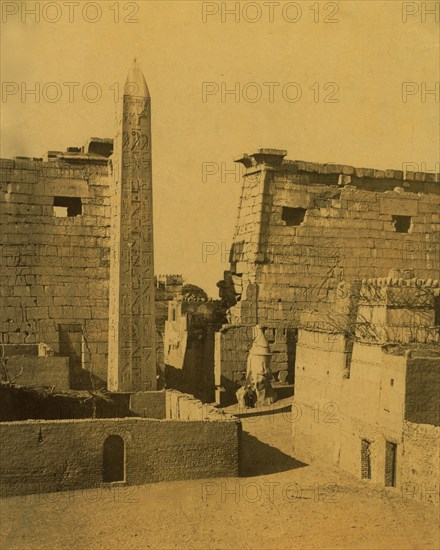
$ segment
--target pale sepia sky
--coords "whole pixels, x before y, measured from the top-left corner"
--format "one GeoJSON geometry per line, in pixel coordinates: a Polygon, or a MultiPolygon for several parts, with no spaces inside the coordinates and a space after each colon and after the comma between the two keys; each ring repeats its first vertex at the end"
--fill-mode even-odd
{"type": "Polygon", "coordinates": [[[8,6],[2,26],[1,81],[17,84],[18,92],[2,98],[2,157],[41,156],[48,150],[83,145],[90,136],[114,137],[115,83],[123,84],[132,58],[137,57],[142,67],[152,96],[155,249],[157,273],[182,273],[189,282],[199,284],[216,297],[216,284],[227,267],[227,253],[235,225],[240,187],[233,174],[221,179],[220,166],[233,171],[233,157],[260,147],[288,149],[288,158],[322,162],[333,162],[367,167],[401,169],[404,162],[426,163],[426,170],[433,170],[439,154],[439,103],[434,94],[423,95],[439,82],[439,31],[434,16],[422,13],[421,2],[380,1],[300,2],[260,2],[260,16],[254,2],[240,2],[237,16],[221,14],[225,7],[232,10],[237,2],[161,1],[119,2],[119,22],[115,22],[115,2],[79,2],[69,23],[69,7],[64,3],[28,2],[28,9],[39,3],[40,21],[22,11],[21,2],[2,2],[8,6]],[[202,243],[216,243],[219,252],[202,260],[202,243]],[[217,163],[220,172],[202,179],[203,163],[217,163]],[[202,83],[212,82],[220,91],[202,100],[202,83]],[[236,85],[241,97],[221,96],[222,85],[231,90],[236,85]],[[39,102],[31,93],[22,98],[20,93],[34,88],[37,82],[41,88],[39,102]],[[335,88],[326,83],[337,83],[336,104],[322,101],[335,88]],[[293,81],[303,91],[300,100],[293,102],[295,87],[285,85],[293,81]],[[409,81],[412,93],[402,102],[402,84],[409,81]],[[93,99],[98,88],[102,97],[96,102],[84,100],[83,93],[93,99]],[[215,12],[203,21],[202,9],[215,12]],[[260,101],[250,101],[258,90],[262,91],[260,101]],[[274,82],[272,103],[267,82],[274,82]],[[75,82],[71,98],[67,82],[75,82]],[[50,102],[61,89],[59,100],[50,102]],[[139,22],[123,22],[125,17],[139,22]]]}

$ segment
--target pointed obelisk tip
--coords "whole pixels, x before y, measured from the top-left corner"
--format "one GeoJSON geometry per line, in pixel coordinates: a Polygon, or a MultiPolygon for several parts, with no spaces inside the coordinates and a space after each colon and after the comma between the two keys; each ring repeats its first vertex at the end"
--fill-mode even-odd
{"type": "Polygon", "coordinates": [[[124,89],[124,95],[128,95],[136,97],[148,97],[150,96],[148,88],[144,76],[136,58],[134,58],[129,70],[126,81],[124,89]]]}

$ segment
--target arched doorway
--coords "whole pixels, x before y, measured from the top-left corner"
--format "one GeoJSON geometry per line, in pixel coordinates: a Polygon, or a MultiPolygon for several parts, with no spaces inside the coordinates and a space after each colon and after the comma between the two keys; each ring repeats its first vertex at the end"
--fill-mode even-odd
{"type": "Polygon", "coordinates": [[[125,457],[124,440],[118,435],[109,435],[104,442],[103,451],[103,481],[107,482],[124,481],[125,477],[125,457]]]}

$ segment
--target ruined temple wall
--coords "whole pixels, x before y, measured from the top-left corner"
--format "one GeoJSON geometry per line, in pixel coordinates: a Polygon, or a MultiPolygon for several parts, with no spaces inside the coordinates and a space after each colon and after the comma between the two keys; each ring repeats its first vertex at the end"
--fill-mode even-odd
{"type": "MultiPolygon", "coordinates": [[[[93,368],[93,384],[98,387],[107,384],[107,370],[109,299],[110,209],[111,184],[113,180],[105,158],[96,159],[85,156],[83,161],[68,162],[60,158],[47,161],[37,160],[0,160],[0,231],[2,262],[0,275],[2,342],[9,344],[47,343],[55,353],[70,357],[75,367],[93,368]],[[56,217],[54,211],[54,197],[78,197],[82,204],[82,214],[72,217],[56,217]]],[[[181,292],[181,276],[160,276],[155,298],[159,306],[156,313],[159,355],[157,365],[163,369],[163,346],[162,333],[166,317],[167,301],[181,292]]],[[[73,375],[73,387],[84,387],[84,378],[76,380],[73,375]]]]}
{"type": "Polygon", "coordinates": [[[212,422],[169,420],[155,420],[143,418],[119,419],[28,421],[4,423],[0,424],[1,450],[1,495],[36,493],[69,490],[100,486],[103,481],[103,449],[106,438],[111,435],[118,435],[123,439],[125,448],[125,484],[132,485],[161,481],[236,476],[239,472],[239,454],[240,424],[236,420],[212,422]]]}
{"type": "Polygon", "coordinates": [[[1,160],[1,233],[3,262],[1,283],[2,295],[2,325],[3,341],[7,343],[30,343],[45,342],[57,353],[65,355],[82,353],[84,366],[93,365],[94,374],[105,381],[107,367],[108,311],[108,280],[110,221],[109,177],[105,159],[103,164],[69,164],[60,160],[49,161],[1,160]],[[78,197],[82,203],[82,214],[74,217],[56,217],[53,210],[54,197],[78,197]],[[60,325],[64,325],[65,339],[60,345],[60,325]],[[79,342],[69,344],[69,330],[79,342]]]}
{"type": "Polygon", "coordinates": [[[353,185],[341,188],[334,184],[320,182],[317,176],[280,173],[273,171],[265,196],[266,206],[270,211],[266,224],[260,228],[261,234],[260,263],[257,267],[257,276],[259,307],[259,321],[293,318],[298,319],[299,310],[314,308],[324,308],[333,297],[335,286],[343,279],[348,281],[358,278],[387,276],[391,268],[401,269],[414,268],[416,277],[437,279],[440,268],[440,196],[432,194],[421,194],[409,191],[371,190],[360,180],[356,189],[353,185]],[[288,226],[281,216],[284,207],[306,209],[304,220],[299,226],[288,226]],[[407,233],[396,232],[392,216],[411,216],[411,226],[407,233]]]}
{"type": "MultiPolygon", "coordinates": [[[[301,313],[306,310],[317,310],[325,314],[331,310],[339,282],[372,277],[387,277],[391,269],[413,269],[416,278],[437,279],[440,270],[440,184],[436,174],[404,174],[399,171],[383,171],[334,165],[320,165],[295,161],[274,162],[277,151],[246,157],[242,163],[246,165],[237,225],[231,252],[231,272],[238,303],[230,308],[230,322],[217,341],[219,363],[225,386],[234,387],[236,378],[243,369],[243,351],[238,351],[235,359],[230,355],[235,341],[240,340],[239,349],[251,347],[251,338],[243,327],[256,325],[285,328],[292,333],[298,326],[301,313]],[[284,220],[287,209],[305,209],[304,220],[298,225],[290,225],[284,220]],[[409,232],[397,232],[393,216],[410,217],[409,232]]],[[[283,368],[289,370],[288,362],[284,362],[283,368]]],[[[287,338],[284,345],[289,348],[287,338]]]]}

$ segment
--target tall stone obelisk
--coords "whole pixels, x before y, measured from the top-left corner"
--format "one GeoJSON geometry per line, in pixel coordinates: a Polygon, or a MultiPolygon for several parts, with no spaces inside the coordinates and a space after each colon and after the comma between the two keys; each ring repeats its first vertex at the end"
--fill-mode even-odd
{"type": "Polygon", "coordinates": [[[114,161],[114,173],[111,209],[112,222],[110,272],[108,387],[110,391],[142,391],[156,388],[156,344],[154,288],[152,192],[151,105],[147,84],[138,63],[134,60],[130,68],[124,88],[121,119],[118,123],[118,133],[116,137],[113,157],[114,161]]]}

